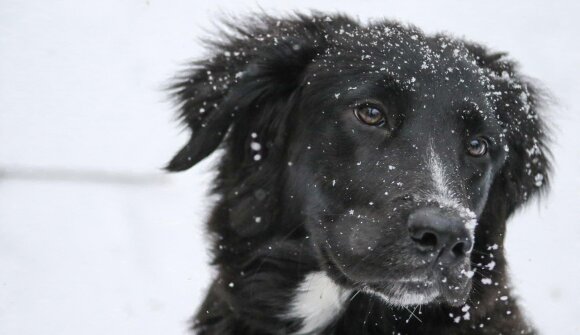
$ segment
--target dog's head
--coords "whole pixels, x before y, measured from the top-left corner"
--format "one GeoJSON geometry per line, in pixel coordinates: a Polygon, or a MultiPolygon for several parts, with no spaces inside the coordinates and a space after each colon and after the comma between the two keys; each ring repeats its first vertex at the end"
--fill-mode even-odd
{"type": "Polygon", "coordinates": [[[231,230],[243,240],[268,232],[305,230],[304,238],[312,241],[318,263],[336,282],[380,296],[394,306],[443,302],[454,305],[462,304],[469,294],[473,272],[470,258],[481,234],[498,228],[502,235],[504,222],[512,212],[547,184],[547,168],[544,127],[538,115],[539,97],[535,90],[516,71],[513,63],[476,45],[442,36],[428,37],[416,29],[386,22],[363,26],[345,17],[299,16],[294,19],[279,21],[270,17],[251,23],[251,27],[234,27],[238,32],[215,44],[215,56],[198,64],[173,87],[180,102],[183,118],[193,131],[192,138],[167,167],[174,171],[188,169],[224,143],[225,151],[217,186],[229,207],[231,230]]]}

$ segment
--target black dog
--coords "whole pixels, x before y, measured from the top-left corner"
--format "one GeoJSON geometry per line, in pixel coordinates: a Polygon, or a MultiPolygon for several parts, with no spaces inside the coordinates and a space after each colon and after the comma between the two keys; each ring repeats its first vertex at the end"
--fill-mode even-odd
{"type": "Polygon", "coordinates": [[[279,19],[264,16],[242,25],[232,21],[222,39],[212,42],[213,57],[197,63],[171,87],[180,104],[181,116],[193,132],[190,141],[167,166],[171,172],[188,169],[219,147],[224,149],[214,190],[221,198],[211,214],[209,230],[213,243],[213,263],[220,271],[192,326],[200,334],[533,334],[509,290],[503,246],[506,221],[523,204],[546,188],[548,171],[545,126],[538,112],[542,105],[539,91],[517,72],[513,62],[478,45],[442,35],[426,36],[419,29],[388,21],[363,25],[347,17],[315,14],[279,19]]]}

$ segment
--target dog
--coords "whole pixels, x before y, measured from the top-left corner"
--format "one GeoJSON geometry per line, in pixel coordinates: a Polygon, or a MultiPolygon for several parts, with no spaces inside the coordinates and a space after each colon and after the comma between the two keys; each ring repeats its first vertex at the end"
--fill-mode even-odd
{"type": "Polygon", "coordinates": [[[494,52],[479,44],[441,34],[430,36],[415,27],[387,20],[364,24],[345,15],[310,13],[279,18],[262,14],[249,19],[227,21],[220,36],[209,41],[210,58],[195,62],[173,80],[170,88],[181,117],[193,135],[167,166],[168,171],[186,171],[218,148],[222,149],[213,191],[219,197],[208,221],[208,234],[212,241],[212,262],[218,273],[191,327],[198,334],[536,334],[535,329],[526,320],[509,288],[503,244],[507,220],[523,205],[547,190],[550,171],[547,128],[541,115],[546,99],[536,84],[519,73],[517,66],[505,53],[494,52]]]}

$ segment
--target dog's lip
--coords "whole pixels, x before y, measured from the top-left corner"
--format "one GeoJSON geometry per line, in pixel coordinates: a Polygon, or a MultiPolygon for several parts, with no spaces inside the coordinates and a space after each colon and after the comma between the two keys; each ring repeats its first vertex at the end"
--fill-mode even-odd
{"type": "Polygon", "coordinates": [[[395,292],[404,292],[416,296],[421,296],[428,298],[426,302],[435,302],[444,303],[453,306],[463,306],[469,297],[469,292],[471,287],[470,280],[467,280],[459,286],[448,287],[444,282],[429,280],[423,281],[419,281],[412,279],[402,279],[400,280],[385,281],[382,283],[371,283],[361,284],[359,289],[364,292],[375,293],[381,296],[385,296],[388,301],[391,294],[395,288],[395,292]]]}
{"type": "Polygon", "coordinates": [[[408,278],[406,279],[386,280],[379,282],[373,282],[365,283],[363,286],[372,288],[376,290],[381,291],[381,286],[385,286],[396,285],[407,287],[413,290],[432,289],[434,288],[438,290],[440,289],[434,280],[430,279],[424,279],[420,280],[415,278],[408,278]]]}
{"type": "Polygon", "coordinates": [[[434,280],[427,278],[422,279],[418,278],[408,278],[410,279],[406,279],[392,280],[391,282],[399,283],[404,284],[425,284],[432,285],[434,282],[434,280]]]}
{"type": "Polygon", "coordinates": [[[388,294],[384,288],[394,285],[400,285],[402,288],[411,293],[430,295],[436,295],[435,300],[458,306],[463,305],[468,298],[470,289],[471,280],[467,277],[460,283],[449,286],[448,277],[442,273],[431,269],[428,274],[420,275],[416,275],[400,278],[386,278],[379,281],[362,281],[353,280],[334,260],[331,253],[323,248],[321,253],[326,265],[333,269],[340,275],[342,284],[356,290],[375,292],[381,294],[388,294]]]}
{"type": "MultiPolygon", "coordinates": [[[[433,284],[440,283],[444,284],[446,281],[446,276],[432,267],[426,268],[416,269],[416,273],[408,277],[388,278],[383,278],[379,280],[364,281],[365,283],[384,284],[390,283],[409,284],[422,284],[426,283],[433,284]]],[[[333,258],[333,254],[324,248],[321,248],[321,254],[323,259],[327,266],[339,273],[341,277],[347,281],[352,287],[358,287],[363,282],[351,278],[333,258]]]]}
{"type": "Polygon", "coordinates": [[[390,284],[383,287],[378,287],[375,285],[364,285],[361,290],[362,291],[381,297],[389,304],[400,305],[404,306],[409,305],[423,305],[442,298],[442,292],[439,286],[426,282],[421,284],[411,281],[392,281],[390,284]]]}

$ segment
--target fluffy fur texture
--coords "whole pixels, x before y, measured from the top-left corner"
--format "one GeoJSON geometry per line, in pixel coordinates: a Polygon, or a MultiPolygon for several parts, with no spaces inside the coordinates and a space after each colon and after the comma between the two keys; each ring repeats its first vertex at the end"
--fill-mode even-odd
{"type": "Polygon", "coordinates": [[[169,171],[187,170],[219,147],[223,149],[213,192],[220,196],[208,223],[217,276],[192,326],[197,334],[534,334],[534,330],[525,321],[508,284],[503,246],[506,221],[520,207],[547,187],[549,169],[544,122],[538,112],[542,106],[541,95],[504,54],[492,52],[477,44],[444,35],[429,36],[414,27],[387,20],[364,24],[342,15],[315,14],[277,18],[260,15],[253,19],[230,21],[224,34],[210,41],[211,57],[194,63],[171,86],[183,119],[192,132],[191,139],[167,166],[169,171]],[[362,112],[373,118],[379,111],[383,121],[373,125],[365,124],[362,112]],[[467,153],[470,145],[478,151],[484,143],[489,146],[482,156],[467,153]]]}

